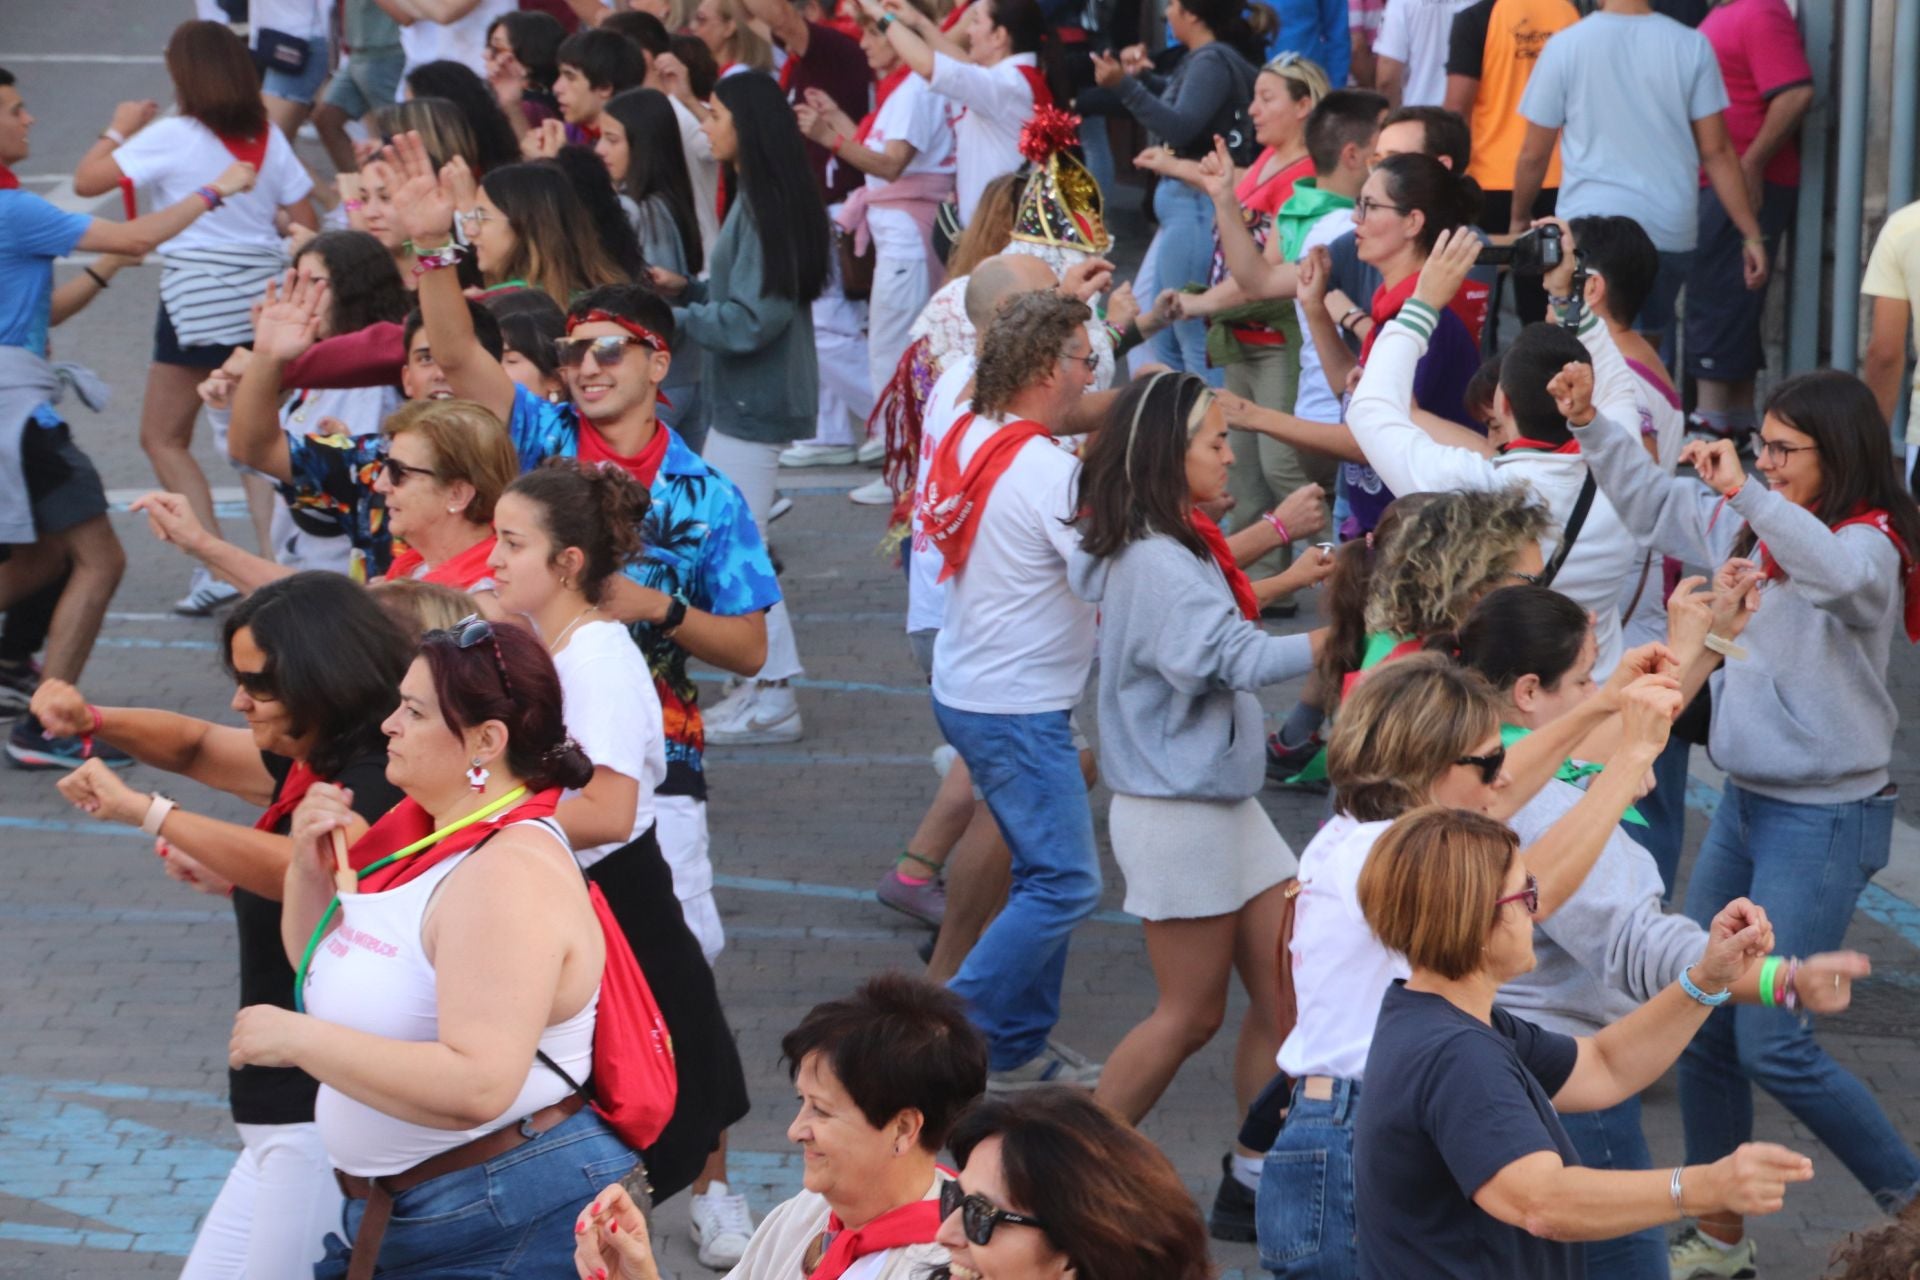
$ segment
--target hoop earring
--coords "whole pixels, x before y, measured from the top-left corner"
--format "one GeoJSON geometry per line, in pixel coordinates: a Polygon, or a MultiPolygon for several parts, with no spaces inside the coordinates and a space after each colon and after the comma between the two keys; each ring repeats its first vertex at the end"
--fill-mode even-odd
{"type": "Polygon", "coordinates": [[[491,775],[489,770],[482,765],[479,757],[473,757],[470,767],[466,772],[466,778],[471,790],[477,794],[483,791],[490,780],[491,775]]]}

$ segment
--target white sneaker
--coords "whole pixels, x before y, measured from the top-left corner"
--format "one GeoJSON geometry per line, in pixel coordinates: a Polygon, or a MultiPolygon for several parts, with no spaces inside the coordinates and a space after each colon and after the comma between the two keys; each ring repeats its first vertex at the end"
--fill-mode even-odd
{"type": "Polygon", "coordinates": [[[878,506],[891,506],[895,500],[894,492],[885,478],[881,477],[853,489],[848,494],[849,501],[859,505],[878,506]]]}
{"type": "Polygon", "coordinates": [[[196,617],[208,617],[219,607],[236,601],[241,593],[231,584],[215,578],[204,568],[196,568],[190,580],[188,593],[173,604],[173,612],[181,616],[196,617]]]}
{"type": "Polygon", "coordinates": [[[742,704],[751,697],[753,682],[737,675],[730,675],[719,687],[718,693],[710,703],[702,699],[701,710],[703,722],[708,725],[718,722],[723,722],[737,715],[742,704]]]}
{"type": "Polygon", "coordinates": [[[790,446],[781,452],[778,459],[780,466],[796,468],[819,466],[842,466],[855,464],[857,451],[852,445],[825,445],[808,442],[801,442],[790,446]]]}
{"type": "Polygon", "coordinates": [[[1004,1094],[1048,1084],[1060,1084],[1092,1089],[1097,1085],[1103,1064],[1091,1062],[1082,1055],[1050,1039],[1042,1051],[1026,1063],[1014,1068],[989,1072],[986,1091],[990,1094],[1004,1094]]]}
{"type": "Polygon", "coordinates": [[[1730,1248],[1723,1248],[1706,1238],[1696,1226],[1689,1225],[1669,1245],[1670,1280],[1753,1280],[1756,1275],[1756,1252],[1752,1237],[1748,1236],[1730,1248]]]}
{"type": "Polygon", "coordinates": [[[767,518],[769,524],[781,518],[792,510],[793,504],[791,498],[780,494],[770,506],[767,518]]]}
{"type": "Polygon", "coordinates": [[[714,1180],[705,1194],[693,1194],[690,1198],[690,1219],[691,1237],[698,1247],[697,1256],[700,1263],[716,1271],[728,1271],[738,1265],[755,1228],[745,1196],[731,1194],[726,1183],[714,1180]]]}
{"type": "Polygon", "coordinates": [[[862,466],[875,466],[883,462],[886,455],[886,445],[884,439],[877,437],[868,437],[857,447],[856,460],[862,466]]]}
{"type": "Polygon", "coordinates": [[[788,685],[756,682],[746,687],[752,692],[728,708],[729,715],[708,719],[705,724],[705,740],[710,745],[761,745],[791,743],[799,740],[804,733],[801,715],[793,689],[788,685]]]}

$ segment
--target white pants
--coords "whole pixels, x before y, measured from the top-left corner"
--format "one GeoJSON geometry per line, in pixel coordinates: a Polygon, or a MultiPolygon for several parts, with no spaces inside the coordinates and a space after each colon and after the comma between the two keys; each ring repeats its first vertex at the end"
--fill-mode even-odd
{"type": "Polygon", "coordinates": [[[817,433],[812,443],[831,445],[851,445],[864,436],[864,424],[872,409],[875,392],[868,378],[869,345],[865,329],[866,307],[836,294],[823,294],[813,305],[819,372],[819,404],[817,433]]]}
{"type": "MultiPolygon", "coordinates": [[[[710,431],[703,457],[710,466],[732,481],[742,494],[763,539],[767,538],[768,516],[774,497],[782,445],[741,440],[716,428],[710,431]]],[[[767,657],[756,678],[763,681],[787,679],[803,674],[790,618],[784,599],[767,611],[767,657]]]]}
{"type": "Polygon", "coordinates": [[[322,1258],[324,1234],[341,1229],[342,1198],[316,1124],[310,1122],[273,1125],[236,1124],[243,1149],[201,1227],[181,1274],[182,1280],[250,1280],[311,1275],[313,1264],[322,1258]]]}
{"type": "Polygon", "coordinates": [[[871,388],[869,404],[893,378],[899,361],[911,341],[910,329],[932,293],[927,260],[923,253],[909,257],[876,256],[872,290],[868,314],[868,366],[871,388]]]}
{"type": "Polygon", "coordinates": [[[670,869],[686,923],[698,940],[709,964],[713,963],[724,948],[725,936],[712,891],[713,878],[706,803],[685,795],[656,795],[656,834],[663,856],[670,869]]]}

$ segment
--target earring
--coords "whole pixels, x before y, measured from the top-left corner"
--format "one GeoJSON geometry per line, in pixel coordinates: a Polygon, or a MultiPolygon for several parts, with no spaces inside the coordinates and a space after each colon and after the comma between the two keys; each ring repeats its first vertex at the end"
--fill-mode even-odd
{"type": "Polygon", "coordinates": [[[446,511],[450,514],[458,514],[460,508],[456,506],[449,506],[446,511]]]}
{"type": "Polygon", "coordinates": [[[471,766],[466,772],[466,779],[472,791],[479,793],[483,791],[490,779],[491,775],[489,770],[483,767],[479,758],[475,756],[471,762],[471,766]]]}

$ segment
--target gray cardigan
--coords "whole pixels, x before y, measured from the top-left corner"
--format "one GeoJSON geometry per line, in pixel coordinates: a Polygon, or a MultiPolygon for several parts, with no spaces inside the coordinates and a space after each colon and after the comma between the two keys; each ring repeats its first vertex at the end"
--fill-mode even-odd
{"type": "Polygon", "coordinates": [[[701,348],[701,404],[707,427],[740,439],[760,443],[786,443],[815,435],[819,400],[817,353],[810,304],[766,293],[763,248],[745,199],[736,199],[708,255],[708,279],[690,282],[673,316],[678,330],[701,348]]]}
{"type": "Polygon", "coordinates": [[[1253,690],[1304,674],[1313,662],[1307,635],[1273,636],[1239,614],[1221,571],[1210,558],[1199,557],[1171,537],[1156,535],[1133,542],[1114,557],[1096,558],[1076,549],[1068,564],[1069,585],[1078,597],[1100,606],[1098,705],[1102,776],[1112,790],[1131,796],[1236,801],[1258,794],[1264,782],[1264,715],[1253,690]]]}

